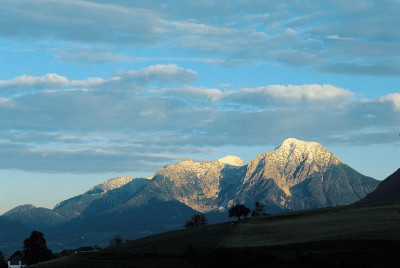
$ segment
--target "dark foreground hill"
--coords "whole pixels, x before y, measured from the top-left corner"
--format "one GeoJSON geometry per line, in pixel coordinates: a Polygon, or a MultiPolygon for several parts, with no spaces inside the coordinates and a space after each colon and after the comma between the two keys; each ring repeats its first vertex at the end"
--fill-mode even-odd
{"type": "Polygon", "coordinates": [[[362,204],[365,203],[388,202],[400,201],[400,169],[398,169],[398,170],[381,182],[375,190],[367,195],[365,198],[361,199],[358,203],[362,204]]]}
{"type": "Polygon", "coordinates": [[[83,252],[35,266],[40,268],[63,267],[238,267],[381,267],[397,267],[400,260],[400,217],[399,213],[400,203],[378,204],[359,205],[285,213],[276,215],[248,219],[238,222],[230,222],[197,228],[168,232],[128,242],[119,246],[107,248],[101,251],[93,252],[83,252]]]}

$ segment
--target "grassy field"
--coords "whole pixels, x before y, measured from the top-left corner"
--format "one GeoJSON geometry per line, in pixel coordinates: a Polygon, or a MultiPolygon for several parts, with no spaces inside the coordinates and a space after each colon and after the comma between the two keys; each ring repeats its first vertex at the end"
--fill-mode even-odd
{"type": "Polygon", "coordinates": [[[108,248],[98,252],[87,252],[75,254],[71,256],[38,265],[35,267],[201,267],[211,263],[219,267],[240,264],[242,260],[246,264],[253,260],[254,268],[266,262],[280,267],[299,266],[303,261],[305,266],[310,266],[309,262],[334,267],[341,266],[342,262],[356,261],[355,265],[359,266],[373,267],[380,263],[390,264],[398,262],[400,251],[400,203],[388,204],[356,205],[341,207],[294,212],[255,218],[250,218],[236,222],[229,222],[202,227],[168,232],[128,242],[119,246],[108,248]],[[217,265],[219,260],[224,261],[217,265]]]}

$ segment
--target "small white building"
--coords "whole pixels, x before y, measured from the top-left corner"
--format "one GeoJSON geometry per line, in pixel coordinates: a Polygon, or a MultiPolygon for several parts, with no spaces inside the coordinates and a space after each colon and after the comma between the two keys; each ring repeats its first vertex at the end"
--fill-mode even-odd
{"type": "Polygon", "coordinates": [[[8,260],[8,268],[20,268],[25,267],[27,266],[23,252],[19,251],[16,251],[8,260]]]}

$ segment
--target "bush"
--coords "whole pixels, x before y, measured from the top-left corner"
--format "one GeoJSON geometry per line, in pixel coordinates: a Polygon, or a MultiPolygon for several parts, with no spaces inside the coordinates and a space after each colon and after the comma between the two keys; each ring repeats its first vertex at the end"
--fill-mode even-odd
{"type": "Polygon", "coordinates": [[[252,211],[252,217],[264,216],[268,215],[267,214],[264,209],[265,205],[257,201],[255,203],[255,210],[252,211]]]}
{"type": "Polygon", "coordinates": [[[120,236],[116,235],[113,239],[110,240],[109,246],[114,246],[122,244],[123,240],[120,236]]]}
{"type": "Polygon", "coordinates": [[[193,215],[190,220],[185,223],[183,227],[186,228],[200,227],[201,226],[207,225],[208,221],[205,215],[203,214],[199,214],[197,213],[193,215]]]}

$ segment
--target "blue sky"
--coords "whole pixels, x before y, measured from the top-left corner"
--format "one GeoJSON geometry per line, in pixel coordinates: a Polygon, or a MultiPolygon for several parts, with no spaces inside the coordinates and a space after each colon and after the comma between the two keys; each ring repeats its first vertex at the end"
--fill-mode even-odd
{"type": "Polygon", "coordinates": [[[51,208],[59,201],[80,193],[94,185],[114,176],[149,176],[165,165],[187,158],[213,160],[233,153],[246,162],[260,153],[272,150],[288,137],[319,142],[360,173],[382,180],[400,167],[399,154],[400,142],[400,2],[396,1],[247,1],[195,1],[187,0],[155,1],[126,1],[24,0],[14,1],[0,0],[0,213],[20,204],[28,203],[51,208]]]}

